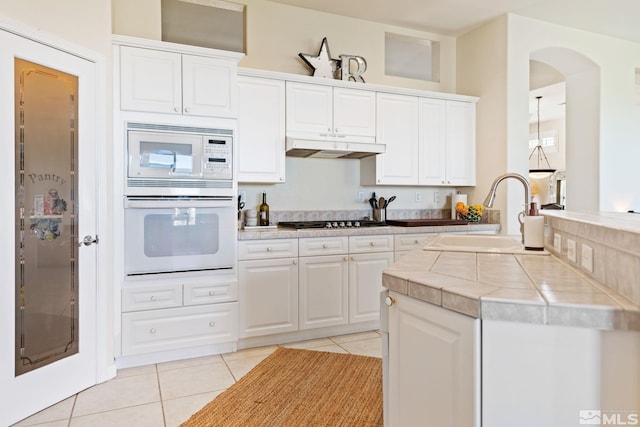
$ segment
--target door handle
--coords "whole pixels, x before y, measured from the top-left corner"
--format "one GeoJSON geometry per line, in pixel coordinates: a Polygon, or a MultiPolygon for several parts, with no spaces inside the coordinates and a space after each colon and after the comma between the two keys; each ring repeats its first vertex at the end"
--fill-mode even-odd
{"type": "Polygon", "coordinates": [[[91,235],[86,235],[83,239],[78,245],[78,246],[82,246],[83,244],[86,246],[88,246],[95,243],[96,244],[100,243],[99,242],[99,239],[97,234],[94,239],[91,235]]]}

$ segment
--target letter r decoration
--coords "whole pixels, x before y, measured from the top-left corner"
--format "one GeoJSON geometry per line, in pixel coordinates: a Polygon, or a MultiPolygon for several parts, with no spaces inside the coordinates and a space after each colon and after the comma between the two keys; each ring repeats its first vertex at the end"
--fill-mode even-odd
{"type": "Polygon", "coordinates": [[[364,83],[365,82],[362,75],[367,69],[367,65],[366,61],[363,57],[352,55],[345,55],[341,54],[340,57],[341,79],[344,80],[348,80],[352,79],[356,82],[364,83]],[[351,66],[352,62],[355,62],[356,66],[355,70],[351,72],[351,66]]]}

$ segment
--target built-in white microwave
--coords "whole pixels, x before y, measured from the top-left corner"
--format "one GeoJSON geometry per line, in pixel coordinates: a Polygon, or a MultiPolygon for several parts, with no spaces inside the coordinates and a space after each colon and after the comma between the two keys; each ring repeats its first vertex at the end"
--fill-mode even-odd
{"type": "Polygon", "coordinates": [[[127,174],[125,196],[234,196],[233,177],[233,130],[222,129],[136,123],[129,122],[126,127],[127,149],[127,174]]]}

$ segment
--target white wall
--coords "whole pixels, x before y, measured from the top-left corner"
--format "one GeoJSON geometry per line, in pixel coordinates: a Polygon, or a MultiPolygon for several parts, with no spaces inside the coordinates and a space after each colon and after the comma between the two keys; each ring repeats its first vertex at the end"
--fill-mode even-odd
{"type": "MultiPolygon", "coordinates": [[[[383,196],[387,199],[394,195],[398,198],[387,209],[439,209],[450,205],[450,195],[453,188],[380,186],[360,186],[360,161],[352,159],[313,159],[286,157],[286,183],[272,185],[240,184],[239,189],[247,194],[246,209],[256,208],[261,201],[261,192],[266,191],[271,211],[300,210],[368,210],[370,206],[367,201],[362,203],[358,202],[358,192],[363,190],[366,200],[375,192],[377,197],[383,196]],[[421,201],[415,202],[415,192],[420,193],[421,201]]],[[[469,201],[475,203],[479,201],[469,201]]]]}
{"type": "MultiPolygon", "coordinates": [[[[635,98],[635,68],[640,61],[640,45],[613,38],[514,15],[505,15],[458,38],[457,42],[458,62],[457,87],[459,91],[478,96],[477,161],[478,181],[474,193],[486,194],[493,177],[506,172],[515,172],[526,176],[528,165],[528,126],[529,61],[532,53],[549,48],[559,48],[573,51],[595,65],[599,76],[594,84],[594,75],[572,75],[567,82],[567,141],[575,135],[576,143],[571,150],[567,142],[567,189],[569,193],[573,181],[574,201],[584,195],[591,210],[612,211],[624,211],[640,207],[640,192],[634,174],[640,154],[640,111],[635,98]],[[580,167],[593,161],[596,166],[582,169],[580,167]],[[593,204],[588,198],[594,194],[598,196],[593,204]],[[595,137],[597,144],[586,144],[595,137]],[[572,161],[574,165],[572,175],[569,169],[572,161]],[[569,87],[571,77],[576,81],[569,87]],[[591,119],[594,114],[600,117],[596,120],[591,119]]],[[[522,209],[523,201],[521,185],[514,182],[509,187],[508,194],[500,193],[495,206],[503,211],[501,216],[506,232],[516,233],[518,229],[517,214],[522,209]]]]}
{"type": "Polygon", "coordinates": [[[53,1],[31,0],[0,0],[0,15],[42,31],[56,36],[73,43],[100,53],[106,56],[110,56],[111,37],[111,2],[107,0],[59,0],[53,1]]]}
{"type": "MultiPolygon", "coordinates": [[[[246,56],[240,63],[241,67],[308,75],[313,74],[299,57],[298,53],[317,54],[323,38],[327,37],[332,58],[338,58],[340,54],[358,55],[365,58],[368,65],[364,76],[365,82],[394,86],[445,92],[455,92],[455,38],[446,36],[360,20],[281,4],[265,0],[244,0],[235,2],[246,6],[246,56]],[[384,35],[386,31],[408,36],[430,39],[441,43],[441,82],[428,82],[384,75],[384,35]]],[[[113,0],[113,32],[117,34],[161,40],[160,0],[113,0]]]]}
{"type": "MultiPolygon", "coordinates": [[[[509,40],[514,52],[533,52],[549,47],[558,47],[574,51],[595,64],[599,75],[599,89],[593,81],[593,75],[580,74],[571,76],[576,82],[572,90],[570,79],[567,80],[567,189],[568,193],[567,202],[571,204],[571,187],[588,181],[595,175],[594,185],[579,189],[580,194],[595,192],[598,196],[594,206],[588,208],[603,211],[622,211],[640,207],[640,192],[634,174],[640,154],[640,109],[635,100],[635,69],[640,61],[640,45],[596,34],[550,24],[518,16],[510,16],[509,40]],[[596,166],[587,170],[578,168],[594,159],[596,166]],[[588,140],[596,138],[596,146],[589,149],[588,140]],[[595,123],[587,117],[599,114],[599,120],[595,123]],[[584,95],[595,89],[599,90],[586,99],[584,95]],[[571,112],[577,110],[584,113],[577,116],[571,112]],[[580,88],[580,81],[588,81],[580,88]]],[[[509,111],[519,111],[515,105],[523,102],[522,97],[528,93],[528,85],[512,79],[508,88],[514,95],[509,111]]],[[[517,68],[519,63],[528,58],[515,54],[509,57],[509,69],[517,68]]],[[[528,116],[514,115],[509,122],[520,129],[522,122],[528,123],[528,116]]]]}

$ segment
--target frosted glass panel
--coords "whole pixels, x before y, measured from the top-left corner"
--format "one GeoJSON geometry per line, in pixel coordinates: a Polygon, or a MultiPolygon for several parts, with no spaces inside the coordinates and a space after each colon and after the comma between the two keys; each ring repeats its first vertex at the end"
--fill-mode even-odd
{"type": "Polygon", "coordinates": [[[78,80],[75,76],[20,59],[15,59],[15,103],[16,125],[15,129],[16,183],[16,281],[15,285],[16,305],[16,333],[15,374],[20,375],[78,352],[78,287],[77,256],[78,248],[76,204],[77,174],[77,104],[78,80]]]}

